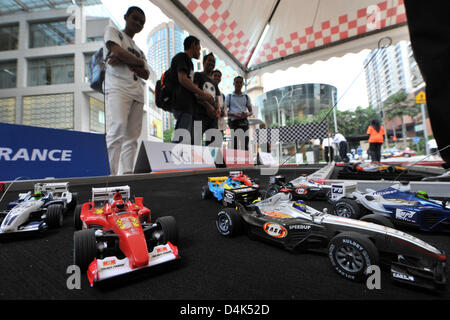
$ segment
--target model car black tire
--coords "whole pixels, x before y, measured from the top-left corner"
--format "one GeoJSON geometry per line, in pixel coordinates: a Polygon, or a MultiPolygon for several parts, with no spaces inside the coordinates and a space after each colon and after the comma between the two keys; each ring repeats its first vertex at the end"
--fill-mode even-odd
{"type": "Polygon", "coordinates": [[[79,193],[72,193],[72,200],[69,204],[67,208],[68,211],[74,210],[76,207],[79,201],[78,194],[79,193]]]}
{"type": "Polygon", "coordinates": [[[261,200],[263,200],[267,198],[267,192],[264,190],[259,190],[259,196],[261,200]]]}
{"type": "Polygon", "coordinates": [[[266,198],[269,198],[276,194],[280,192],[280,187],[273,185],[269,187],[266,192],[266,198]]]}
{"type": "Polygon", "coordinates": [[[332,194],[331,189],[327,191],[325,195],[326,201],[330,204],[335,204],[336,200],[335,202],[332,198],[332,194]]]}
{"type": "Polygon", "coordinates": [[[355,219],[359,219],[362,216],[363,212],[362,208],[355,200],[349,199],[341,199],[334,203],[333,210],[333,214],[338,216],[355,219]]]}
{"type": "Polygon", "coordinates": [[[205,186],[202,186],[201,194],[201,198],[204,200],[206,199],[210,199],[212,194],[210,190],[208,185],[203,185],[205,186]]]}
{"type": "Polygon", "coordinates": [[[396,171],[396,169],[394,167],[390,166],[388,168],[387,166],[386,172],[389,173],[395,173],[396,171]]]}
{"type": "Polygon", "coordinates": [[[355,170],[355,165],[353,164],[347,164],[346,166],[345,164],[342,170],[343,172],[352,173],[350,172],[355,172],[356,168],[355,170]]]}
{"type": "Polygon", "coordinates": [[[163,232],[163,242],[164,244],[168,242],[169,242],[175,245],[178,243],[178,231],[176,221],[174,217],[172,216],[164,216],[156,219],[156,223],[159,224],[163,232]]]}
{"type": "Polygon", "coordinates": [[[74,234],[74,264],[78,266],[82,272],[86,271],[92,261],[96,258],[97,252],[97,244],[95,236],[95,229],[85,229],[87,230],[76,231],[74,234]]]}
{"type": "Polygon", "coordinates": [[[243,227],[243,222],[236,209],[232,208],[223,208],[218,214],[216,220],[216,225],[218,232],[222,235],[226,237],[232,237],[241,234],[243,227]]]}
{"type": "Polygon", "coordinates": [[[332,238],[328,246],[328,255],[333,268],[342,276],[347,279],[359,282],[364,281],[367,279],[366,269],[370,266],[379,264],[379,254],[375,245],[365,236],[355,232],[344,232],[332,238]]]}
{"type": "Polygon", "coordinates": [[[82,228],[82,222],[80,216],[81,216],[82,206],[84,205],[80,204],[75,207],[73,221],[74,219],[74,226],[75,230],[81,230],[82,228]]]}
{"type": "Polygon", "coordinates": [[[55,204],[48,206],[46,214],[46,221],[49,228],[57,228],[62,227],[63,223],[64,213],[64,209],[63,205],[59,204],[55,204]]]}
{"type": "Polygon", "coordinates": [[[374,214],[369,214],[363,217],[359,220],[374,223],[383,226],[388,227],[393,229],[395,228],[394,225],[390,219],[386,217],[380,215],[374,214]]]}

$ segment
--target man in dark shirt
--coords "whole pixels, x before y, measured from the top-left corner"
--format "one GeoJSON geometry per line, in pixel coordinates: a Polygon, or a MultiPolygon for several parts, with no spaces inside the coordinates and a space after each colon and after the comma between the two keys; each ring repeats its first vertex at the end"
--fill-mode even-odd
{"type": "Polygon", "coordinates": [[[193,81],[194,77],[192,58],[197,59],[200,57],[200,52],[201,48],[199,39],[193,36],[188,36],[184,41],[184,51],[175,55],[171,62],[170,75],[174,81],[173,113],[176,120],[177,120],[174,135],[172,142],[177,143],[183,142],[193,144],[193,118],[196,102],[196,97],[214,104],[214,97],[200,89],[193,81]],[[188,141],[183,138],[186,131],[190,135],[188,141]]]}
{"type": "MultiPolygon", "coordinates": [[[[203,71],[194,73],[194,83],[198,85],[199,88],[213,96],[215,100],[213,104],[210,103],[201,99],[197,99],[197,106],[194,118],[194,121],[200,121],[202,125],[201,129],[202,138],[207,129],[218,129],[218,118],[219,114],[217,100],[221,93],[212,77],[212,73],[215,67],[215,59],[214,54],[210,53],[203,57],[203,71]]],[[[210,139],[206,139],[205,145],[208,146],[213,141],[207,141],[210,139]]],[[[201,138],[197,140],[201,140],[201,138]]]]}

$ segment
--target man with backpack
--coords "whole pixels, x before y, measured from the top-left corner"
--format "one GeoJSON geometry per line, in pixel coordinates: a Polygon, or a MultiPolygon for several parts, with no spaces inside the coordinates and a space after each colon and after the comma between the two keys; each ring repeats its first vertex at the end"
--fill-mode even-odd
{"type": "MultiPolygon", "coordinates": [[[[203,57],[203,71],[194,73],[194,83],[198,85],[199,88],[215,97],[214,105],[208,102],[200,99],[197,102],[197,106],[194,117],[194,121],[201,121],[201,138],[208,129],[218,129],[218,118],[220,115],[219,110],[218,99],[221,95],[220,91],[217,84],[212,77],[215,66],[215,58],[213,54],[209,53],[203,57]]],[[[206,146],[210,145],[213,141],[205,141],[206,146]]]]}
{"type": "Polygon", "coordinates": [[[169,77],[173,87],[172,99],[171,103],[174,116],[177,121],[173,138],[172,143],[178,143],[182,142],[192,144],[194,140],[193,130],[194,116],[197,100],[203,100],[211,104],[215,103],[214,97],[201,89],[194,83],[194,71],[192,59],[199,59],[201,47],[199,39],[193,36],[188,36],[184,41],[184,51],[177,54],[173,57],[169,71],[170,73],[169,77]],[[183,133],[179,130],[184,130],[188,132],[190,136],[190,141],[183,141],[183,133]]]}
{"type": "MultiPolygon", "coordinates": [[[[251,101],[247,94],[242,93],[243,82],[243,78],[240,76],[236,76],[233,83],[235,90],[232,94],[229,94],[226,98],[226,104],[228,108],[228,124],[232,132],[232,137],[234,134],[233,144],[234,142],[234,148],[238,150],[238,137],[234,133],[236,130],[241,129],[246,133],[248,131],[249,127],[248,117],[253,114],[252,109],[251,101]]],[[[245,134],[244,150],[248,150],[249,140],[248,134],[245,134]]]]}
{"type": "Polygon", "coordinates": [[[122,166],[122,173],[128,174],[132,173],[137,149],[137,141],[141,133],[143,113],[145,80],[149,78],[149,70],[144,53],[136,44],[133,39],[134,35],[142,30],[146,19],[143,10],[138,7],[130,7],[124,16],[126,23],[125,29],[121,31],[111,26],[107,27],[104,36],[104,57],[106,61],[106,67],[104,83],[105,93],[106,129],[106,140],[110,165],[111,175],[117,175],[119,170],[119,162],[122,166]]]}

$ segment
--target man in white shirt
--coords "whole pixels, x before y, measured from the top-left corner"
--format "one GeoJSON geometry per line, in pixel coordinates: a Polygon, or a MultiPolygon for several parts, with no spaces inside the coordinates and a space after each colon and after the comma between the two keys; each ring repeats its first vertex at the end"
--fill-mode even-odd
{"type": "MultiPolygon", "coordinates": [[[[218,120],[218,128],[222,133],[222,137],[227,128],[226,117],[227,119],[227,109],[225,106],[225,96],[222,92],[218,98],[218,101],[220,116],[218,120]]],[[[217,69],[213,71],[213,78],[217,85],[219,85],[221,81],[222,77],[222,75],[221,71],[217,69]]]]}
{"type": "Polygon", "coordinates": [[[346,138],[341,134],[340,133],[336,133],[333,140],[334,143],[338,148],[340,158],[345,162],[348,162],[349,160],[348,156],[347,155],[348,146],[346,138]]]}
{"type": "Polygon", "coordinates": [[[111,26],[107,27],[104,36],[104,55],[107,60],[104,85],[105,89],[106,139],[110,164],[111,175],[117,175],[119,170],[119,163],[122,167],[122,173],[127,174],[132,173],[137,149],[137,140],[141,133],[143,113],[145,80],[149,79],[149,70],[144,53],[135,43],[133,39],[134,35],[142,30],[145,23],[145,15],[141,8],[135,7],[130,7],[124,16],[126,23],[125,29],[121,31],[111,26]]]}
{"type": "Polygon", "coordinates": [[[314,158],[314,163],[319,163],[320,153],[320,139],[311,139],[310,141],[312,145],[313,152],[314,158]]]}
{"type": "Polygon", "coordinates": [[[324,150],[324,156],[325,160],[327,163],[333,161],[334,155],[334,145],[333,141],[332,132],[330,131],[327,138],[323,139],[322,146],[324,150]]]}

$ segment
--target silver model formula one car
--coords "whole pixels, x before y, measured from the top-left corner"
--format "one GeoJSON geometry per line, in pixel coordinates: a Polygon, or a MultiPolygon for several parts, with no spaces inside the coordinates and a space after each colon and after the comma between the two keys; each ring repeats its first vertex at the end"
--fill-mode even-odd
{"type": "Polygon", "coordinates": [[[77,198],[76,194],[72,194],[68,189],[69,182],[63,183],[41,183],[35,184],[34,192],[23,193],[19,194],[19,199],[8,204],[8,210],[0,212],[0,235],[4,235],[37,231],[42,231],[48,228],[52,228],[61,227],[63,223],[64,212],[73,208],[76,204],[77,198]]]}
{"type": "Polygon", "coordinates": [[[430,289],[440,289],[446,282],[445,272],[446,256],[444,252],[417,238],[410,235],[383,225],[383,219],[379,219],[378,224],[335,216],[314,209],[305,205],[303,201],[291,201],[291,195],[287,192],[277,194],[263,201],[246,206],[236,200],[237,208],[224,208],[217,214],[216,225],[219,233],[227,237],[246,232],[253,237],[274,243],[291,250],[301,250],[327,248],[330,261],[334,269],[341,275],[348,279],[356,281],[364,281],[368,276],[367,267],[374,265],[389,265],[391,276],[394,280],[413,285],[430,289]]]}

